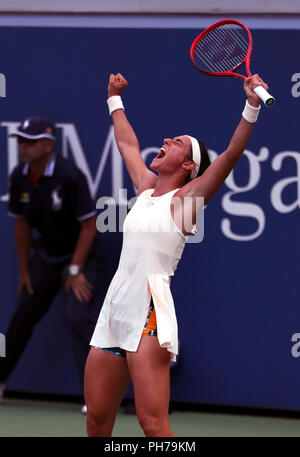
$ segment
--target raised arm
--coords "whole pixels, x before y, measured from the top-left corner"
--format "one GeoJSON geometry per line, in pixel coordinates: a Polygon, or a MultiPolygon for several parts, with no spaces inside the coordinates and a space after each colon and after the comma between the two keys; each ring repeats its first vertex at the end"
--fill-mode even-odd
{"type": "MultiPolygon", "coordinates": [[[[232,137],[226,150],[217,158],[213,162],[200,177],[195,179],[184,186],[178,193],[181,197],[188,196],[199,196],[204,197],[204,203],[207,203],[219,189],[242,155],[253,130],[254,122],[250,122],[242,117],[232,137]]],[[[261,85],[268,91],[268,87],[257,74],[246,79],[244,83],[244,88],[250,108],[253,107],[253,111],[258,110],[260,105],[260,99],[253,90],[256,87],[261,85]]]]}
{"type": "MultiPolygon", "coordinates": [[[[140,189],[142,185],[148,187],[154,187],[157,178],[156,175],[147,168],[140,154],[140,148],[139,143],[134,131],[125,114],[124,109],[120,108],[112,110],[112,116],[114,127],[114,132],[118,148],[124,160],[127,170],[136,189],[140,189]]],[[[124,89],[127,87],[128,83],[124,77],[120,74],[115,75],[111,73],[108,86],[108,98],[121,95],[124,89]]],[[[116,99],[116,106],[120,106],[120,100],[116,99]]]]}

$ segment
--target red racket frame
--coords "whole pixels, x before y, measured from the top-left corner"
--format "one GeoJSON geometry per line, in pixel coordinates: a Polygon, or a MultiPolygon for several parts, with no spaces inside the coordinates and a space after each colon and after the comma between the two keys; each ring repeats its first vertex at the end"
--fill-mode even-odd
{"type": "Polygon", "coordinates": [[[245,64],[246,68],[246,72],[248,76],[252,76],[250,68],[250,59],[253,47],[253,41],[251,33],[249,29],[245,25],[240,22],[236,20],[230,19],[226,19],[217,22],[213,24],[207,28],[200,34],[196,38],[192,44],[190,50],[190,56],[193,63],[196,68],[202,73],[212,76],[233,76],[238,77],[245,80],[247,76],[234,72],[244,64],[245,64]],[[249,40],[249,45],[248,49],[247,54],[240,64],[229,70],[225,72],[208,72],[201,69],[199,67],[196,63],[194,57],[194,52],[196,47],[200,40],[208,34],[213,30],[224,24],[236,24],[240,26],[247,32],[249,40]]]}

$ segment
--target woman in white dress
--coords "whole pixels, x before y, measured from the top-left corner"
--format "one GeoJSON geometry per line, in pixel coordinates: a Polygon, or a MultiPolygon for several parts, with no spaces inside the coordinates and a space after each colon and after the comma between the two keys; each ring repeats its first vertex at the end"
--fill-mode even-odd
{"type": "Polygon", "coordinates": [[[133,383],[137,416],[146,436],[157,437],[168,437],[175,436],[169,425],[168,417],[170,393],[170,360],[175,360],[178,352],[177,322],[170,286],[170,278],[174,274],[188,236],[193,230],[198,211],[208,202],[221,186],[242,155],[251,134],[260,109],[260,100],[252,89],[260,85],[268,91],[268,87],[257,74],[246,79],[244,85],[247,101],[240,121],[226,150],[211,164],[204,144],[192,137],[185,135],[165,139],[159,153],[148,169],[141,157],[139,143],[133,130],[126,117],[120,94],[129,85],[123,76],[111,74],[108,86],[108,107],[113,120],[116,142],[137,192],[137,201],[125,219],[123,230],[123,245],[118,269],[107,292],[91,342],[91,348],[86,365],[85,376],[85,398],[87,406],[87,431],[89,436],[111,436],[117,412],[130,379],[133,383]]]}

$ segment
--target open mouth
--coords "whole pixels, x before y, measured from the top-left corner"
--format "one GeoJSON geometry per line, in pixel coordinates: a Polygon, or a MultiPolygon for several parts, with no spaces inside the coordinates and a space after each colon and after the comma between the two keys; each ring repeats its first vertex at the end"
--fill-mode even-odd
{"type": "Polygon", "coordinates": [[[159,159],[160,159],[166,155],[166,152],[164,148],[162,148],[164,147],[160,148],[160,152],[158,154],[156,158],[159,159]]]}

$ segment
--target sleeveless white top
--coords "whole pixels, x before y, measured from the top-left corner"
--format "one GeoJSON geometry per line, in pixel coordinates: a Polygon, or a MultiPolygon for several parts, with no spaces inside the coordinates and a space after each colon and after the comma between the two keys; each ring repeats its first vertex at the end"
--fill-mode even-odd
{"type": "Polygon", "coordinates": [[[170,287],[170,280],[176,269],[184,248],[187,237],[176,227],[173,220],[170,207],[171,200],[178,188],[158,197],[152,197],[153,189],[148,189],[138,197],[133,207],[126,216],[123,227],[123,244],[118,268],[109,286],[90,344],[99,347],[119,347],[127,351],[137,351],[140,340],[146,320],[150,301],[152,296],[156,313],[158,338],[159,344],[171,353],[172,360],[176,360],[178,349],[177,323],[174,305],[170,287]]]}

